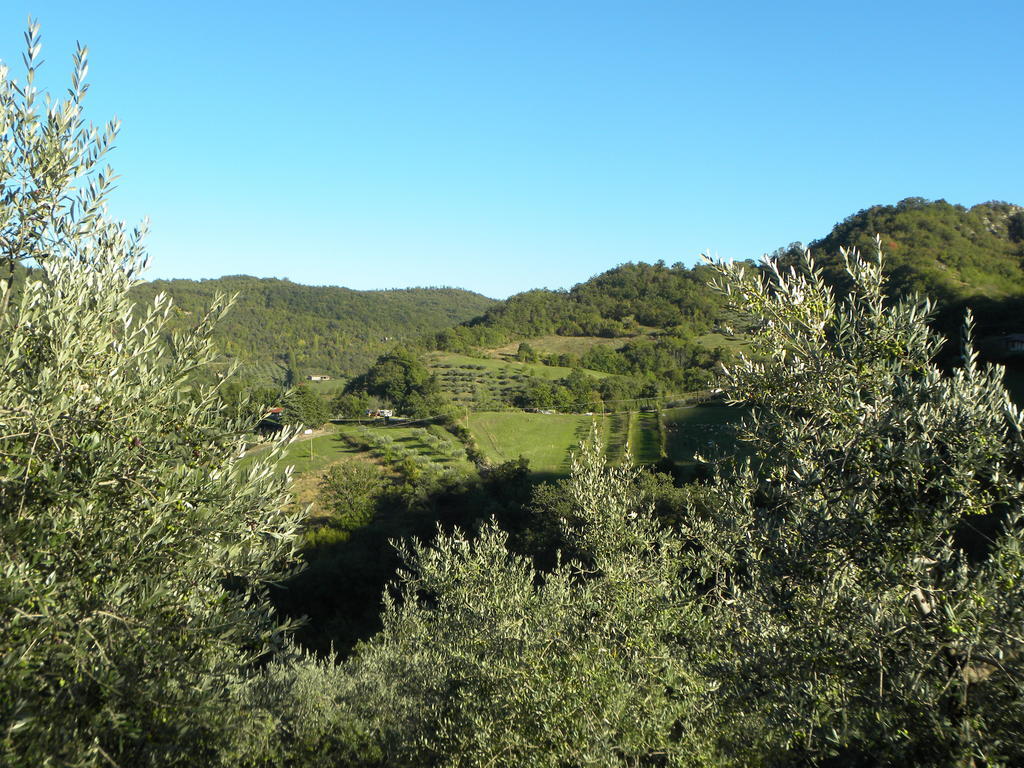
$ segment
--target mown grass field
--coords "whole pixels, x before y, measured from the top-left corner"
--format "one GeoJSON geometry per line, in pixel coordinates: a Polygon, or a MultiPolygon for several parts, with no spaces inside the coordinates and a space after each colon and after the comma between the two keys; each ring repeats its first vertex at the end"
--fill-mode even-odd
{"type": "MultiPolygon", "coordinates": [[[[603,346],[618,350],[629,343],[642,339],[653,339],[657,334],[657,329],[651,328],[646,332],[632,336],[612,338],[589,336],[571,336],[547,335],[523,340],[539,354],[569,354],[582,355],[595,346],[603,346]]],[[[710,349],[722,347],[735,351],[745,351],[749,349],[750,339],[742,335],[724,335],[715,331],[692,338],[695,342],[710,349]]],[[[506,359],[513,357],[517,352],[521,341],[518,340],[502,346],[486,350],[486,354],[495,358],[506,359]]]]}
{"type": "Polygon", "coordinates": [[[315,381],[303,380],[298,383],[307,385],[311,390],[324,397],[330,397],[338,393],[343,390],[349,379],[344,377],[340,377],[325,381],[315,381]]]}
{"type": "MultiPolygon", "coordinates": [[[[529,339],[525,342],[539,354],[569,354],[582,355],[595,346],[606,346],[617,350],[626,344],[639,338],[648,338],[650,334],[642,334],[637,336],[628,337],[610,338],[590,336],[571,336],[549,335],[529,339]]],[[[518,351],[521,341],[515,341],[506,345],[487,350],[488,354],[498,357],[514,356],[518,351]]]]}
{"type": "Polygon", "coordinates": [[[618,464],[623,460],[628,439],[632,414],[627,412],[621,412],[606,415],[601,422],[602,436],[605,446],[605,457],[612,464],[618,464]]]}
{"type": "Polygon", "coordinates": [[[530,461],[531,472],[543,478],[563,476],[568,472],[570,451],[589,436],[592,424],[596,423],[605,444],[605,454],[613,464],[622,460],[627,442],[634,462],[651,465],[662,459],[663,444],[666,456],[684,471],[695,467],[693,456],[696,452],[710,453],[717,444],[720,450],[728,451],[734,448],[731,426],[742,414],[741,410],[716,404],[667,409],[661,412],[635,412],[591,416],[584,414],[536,414],[520,412],[496,412],[474,413],[469,416],[468,426],[482,452],[491,462],[498,463],[524,456],[530,461]]]}
{"type": "Polygon", "coordinates": [[[718,333],[713,332],[694,337],[694,341],[704,346],[709,349],[713,349],[717,347],[722,347],[734,352],[744,352],[749,354],[751,345],[751,340],[747,337],[742,335],[728,336],[718,333]]]}
{"type": "Polygon", "coordinates": [[[641,464],[649,464],[658,462],[662,458],[661,449],[661,429],[657,412],[638,412],[632,414],[629,436],[629,448],[634,462],[641,464]]]}
{"type": "Polygon", "coordinates": [[[469,429],[482,453],[494,464],[525,457],[529,460],[531,472],[541,476],[562,476],[567,474],[569,466],[569,451],[590,434],[592,417],[584,414],[553,414],[549,415],[512,411],[472,413],[464,423],[469,429]]]}

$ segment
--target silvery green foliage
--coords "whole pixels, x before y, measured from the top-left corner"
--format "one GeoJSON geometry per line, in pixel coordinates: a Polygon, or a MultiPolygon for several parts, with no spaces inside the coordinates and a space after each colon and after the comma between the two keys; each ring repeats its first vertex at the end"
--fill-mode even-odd
{"type": "Polygon", "coordinates": [[[739,764],[816,761],[834,757],[842,764],[1018,764],[1024,757],[1022,667],[1024,572],[1021,548],[1024,451],[1021,414],[1002,388],[1001,369],[979,367],[966,334],[965,361],[952,375],[943,375],[931,361],[940,343],[926,325],[929,305],[911,299],[889,307],[883,301],[882,260],[846,255],[854,289],[839,302],[808,261],[801,272],[782,273],[769,261],[762,275],[751,276],[735,265],[719,265],[725,287],[741,309],[762,320],[757,357],[746,359],[726,372],[727,392],[734,401],[753,406],[744,436],[755,452],[754,463],[712,486],[688,524],[690,570],[709,585],[704,599],[714,627],[701,668],[718,689],[713,729],[739,764]]]}
{"type": "Polygon", "coordinates": [[[250,689],[248,702],[277,713],[284,735],[270,742],[294,741],[323,764],[375,764],[391,766],[594,766],[673,765],[697,762],[699,753],[685,726],[703,689],[677,647],[679,629],[692,623],[677,574],[677,544],[656,525],[635,486],[636,469],[604,467],[599,446],[584,447],[572,466],[572,487],[577,501],[574,520],[567,522],[582,540],[587,564],[563,562],[552,572],[541,574],[525,559],[509,552],[507,535],[491,522],[472,538],[459,531],[407,549],[399,599],[385,598],[384,629],[335,672],[311,665],[273,672],[304,691],[327,675],[333,703],[302,714],[303,701],[324,701],[324,694],[294,694],[275,704],[267,687],[250,689]],[[322,723],[319,739],[297,724],[304,720],[322,723]],[[350,737],[343,747],[336,740],[341,731],[350,737]]]}
{"type": "MultiPolygon", "coordinates": [[[[6,176],[0,215],[6,256],[35,258],[39,267],[0,315],[0,764],[16,766],[65,765],[81,766],[203,764],[237,714],[227,707],[227,683],[276,642],[281,629],[271,615],[265,589],[291,560],[298,520],[283,510],[285,480],[273,470],[274,455],[240,468],[242,425],[228,421],[215,389],[190,388],[191,374],[212,360],[211,326],[225,309],[223,302],[200,320],[197,331],[161,341],[171,306],[163,295],[140,314],[127,294],[142,260],[140,241],[88,203],[106,187],[104,180],[86,182],[85,202],[37,206],[93,162],[99,151],[92,134],[77,122],[85,60],[82,56],[70,103],[50,109],[46,128],[34,128],[30,84],[18,91],[6,79],[0,85],[4,137],[2,165],[6,176]],[[18,186],[25,175],[40,181],[37,194],[18,186]]],[[[34,28],[29,34],[31,63],[38,52],[34,28]]]]}
{"type": "Polygon", "coordinates": [[[379,749],[376,722],[360,720],[352,710],[354,680],[345,668],[331,659],[324,660],[292,650],[291,656],[283,653],[259,675],[239,680],[233,688],[235,706],[247,716],[231,733],[230,743],[222,747],[218,764],[232,768],[270,768],[275,765],[293,768],[331,768],[335,766],[387,766],[379,749]]]}
{"type": "MultiPolygon", "coordinates": [[[[83,103],[88,87],[85,79],[88,71],[87,48],[79,46],[74,55],[74,68],[66,99],[56,100],[36,87],[41,48],[38,24],[30,21],[25,37],[25,78],[20,82],[10,77],[9,68],[0,61],[0,259],[6,262],[7,272],[0,277],[11,279],[15,262],[31,260],[40,261],[59,253],[62,258],[90,259],[90,249],[124,237],[124,225],[105,217],[105,199],[116,178],[110,168],[98,169],[98,164],[112,145],[120,125],[115,119],[101,130],[84,120],[83,103]]],[[[8,305],[7,296],[0,298],[0,311],[8,305]]]]}

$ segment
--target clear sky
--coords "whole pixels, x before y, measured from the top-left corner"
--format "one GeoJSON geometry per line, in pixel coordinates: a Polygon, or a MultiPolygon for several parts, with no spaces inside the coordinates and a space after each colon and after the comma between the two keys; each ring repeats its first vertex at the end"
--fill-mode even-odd
{"type": "Polygon", "coordinates": [[[124,125],[110,162],[123,177],[111,211],[122,219],[152,218],[150,277],[209,277],[243,273],[360,289],[452,284],[498,297],[534,287],[567,287],[624,261],[692,262],[705,249],[727,258],[745,258],[825,235],[837,221],[867,206],[918,196],[968,205],[994,199],[1024,204],[1024,2],[987,2],[728,2],[561,0],[377,0],[321,2],[82,2],[5,0],[0,7],[0,55],[20,78],[21,36],[29,13],[42,23],[45,82],[60,94],[66,86],[76,39],[91,47],[89,117],[99,123],[117,113],[124,125]]]}

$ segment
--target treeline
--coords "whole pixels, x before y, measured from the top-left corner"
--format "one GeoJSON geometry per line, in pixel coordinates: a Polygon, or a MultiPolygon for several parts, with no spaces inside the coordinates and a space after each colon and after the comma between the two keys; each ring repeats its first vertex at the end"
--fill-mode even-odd
{"type": "MultiPolygon", "coordinates": [[[[702,375],[685,369],[714,369],[692,337],[735,323],[720,295],[707,284],[708,267],[641,263],[623,264],[564,291],[530,290],[498,303],[479,295],[456,289],[416,289],[362,292],[342,288],[302,286],[283,280],[238,276],[202,281],[180,280],[146,282],[133,290],[143,303],[161,290],[173,296],[177,310],[171,328],[180,329],[192,324],[218,291],[238,295],[235,308],[217,330],[217,343],[227,359],[242,362],[245,376],[254,382],[288,384],[314,372],[346,377],[360,374],[398,341],[462,354],[546,335],[635,338],[617,351],[598,346],[580,355],[541,356],[537,361],[622,375],[652,377],[668,387],[691,387],[702,375]]],[[[843,293],[850,283],[838,254],[840,246],[871,252],[877,233],[887,251],[888,291],[894,297],[916,292],[933,297],[939,304],[936,326],[952,336],[966,307],[972,307],[985,334],[1021,330],[1024,305],[1024,208],[995,201],[968,208],[911,197],[893,206],[874,206],[847,217],[826,236],[808,245],[829,283],[843,293]]],[[[786,264],[796,264],[805,247],[796,242],[774,253],[786,264]]]]}
{"type": "Polygon", "coordinates": [[[449,421],[466,407],[480,412],[508,408],[551,409],[563,412],[608,412],[639,407],[638,403],[684,392],[692,392],[706,388],[713,380],[712,366],[725,359],[722,350],[702,351],[703,364],[676,369],[668,379],[670,384],[651,375],[616,375],[600,377],[577,367],[561,378],[553,379],[518,373],[513,386],[497,387],[494,378],[485,374],[479,378],[467,371],[471,387],[465,397],[458,378],[462,374],[457,370],[442,370],[440,376],[433,374],[415,352],[402,348],[382,356],[365,374],[351,380],[342,392],[331,401],[329,411],[335,417],[356,417],[381,406],[395,409],[397,413],[415,418],[438,417],[449,421]]]}
{"type": "Polygon", "coordinates": [[[237,296],[233,309],[215,331],[215,341],[226,360],[240,362],[245,377],[259,383],[291,383],[311,374],[351,376],[366,370],[375,359],[398,341],[411,341],[481,314],[495,302],[472,292],[450,288],[421,288],[375,291],[357,291],[339,287],[306,286],[279,279],[232,276],[211,280],[157,280],[137,285],[132,293],[141,306],[151,302],[156,293],[165,292],[173,298],[175,309],[169,330],[174,331],[193,326],[218,293],[237,296]]]}
{"type": "Polygon", "coordinates": [[[732,357],[724,347],[711,348],[694,342],[685,336],[664,334],[652,339],[635,339],[617,350],[596,344],[575,360],[570,355],[562,362],[563,358],[559,356],[559,364],[579,365],[584,368],[620,375],[647,376],[670,387],[681,390],[692,390],[707,385],[714,369],[732,357]]]}

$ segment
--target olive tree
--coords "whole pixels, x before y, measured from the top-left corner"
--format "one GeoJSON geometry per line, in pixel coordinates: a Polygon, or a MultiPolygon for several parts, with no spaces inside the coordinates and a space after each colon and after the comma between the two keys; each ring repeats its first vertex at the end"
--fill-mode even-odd
{"type": "Polygon", "coordinates": [[[982,367],[970,345],[970,322],[965,332],[962,365],[947,374],[932,361],[942,341],[929,328],[930,303],[914,299],[885,303],[882,258],[845,254],[852,288],[838,300],[808,258],[801,270],[781,271],[772,260],[756,275],[737,265],[719,265],[721,284],[739,308],[758,320],[757,353],[725,371],[728,397],[752,408],[742,433],[754,459],[699,492],[686,527],[690,577],[704,584],[703,603],[714,619],[701,669],[718,690],[710,728],[739,764],[813,762],[953,765],[1019,763],[1024,757],[1024,657],[1024,560],[1021,547],[1024,536],[1024,448],[1021,411],[1008,398],[999,367],[982,367]]]}
{"type": "Polygon", "coordinates": [[[394,593],[386,594],[382,630],[338,668],[308,661],[289,667],[275,666],[243,695],[247,708],[272,714],[279,730],[273,739],[261,727],[245,751],[256,764],[429,766],[679,765],[697,762],[703,746],[686,727],[706,690],[692,671],[679,637],[682,628],[702,621],[690,613],[687,587],[678,580],[678,543],[655,522],[637,484],[637,469],[605,466],[599,446],[584,446],[574,461],[569,485],[573,501],[562,524],[577,556],[543,572],[509,548],[509,538],[492,520],[473,536],[461,531],[439,535],[431,545],[416,543],[402,547],[406,567],[394,593]]]}
{"type": "Polygon", "coordinates": [[[89,259],[88,250],[105,239],[116,236],[118,225],[104,217],[104,202],[116,178],[110,168],[100,168],[98,164],[112,146],[120,125],[113,119],[102,130],[85,121],[83,103],[87,90],[87,48],[80,45],[74,55],[74,66],[67,98],[55,101],[37,87],[36,80],[40,64],[41,43],[38,24],[31,21],[25,34],[25,76],[22,83],[10,77],[9,68],[0,61],[0,260],[8,290],[0,299],[0,309],[7,308],[18,265],[49,258],[58,250],[64,257],[89,259]]]}
{"type": "Polygon", "coordinates": [[[207,764],[222,734],[241,715],[228,707],[228,685],[278,642],[282,629],[270,611],[266,589],[290,565],[299,519],[284,508],[286,479],[273,470],[273,457],[241,465],[243,424],[229,421],[216,388],[194,386],[194,374],[214,358],[210,329],[227,307],[221,300],[191,332],[166,337],[171,302],[162,294],[147,308],[137,309],[128,293],[145,261],[140,234],[106,217],[104,202],[112,176],[95,165],[116,134],[116,125],[100,135],[81,121],[87,54],[80,47],[68,99],[41,103],[33,85],[39,52],[38,27],[29,26],[26,80],[20,85],[0,71],[0,248],[8,264],[29,260],[33,267],[14,297],[9,279],[0,282],[0,631],[0,763],[14,766],[207,764]]]}

